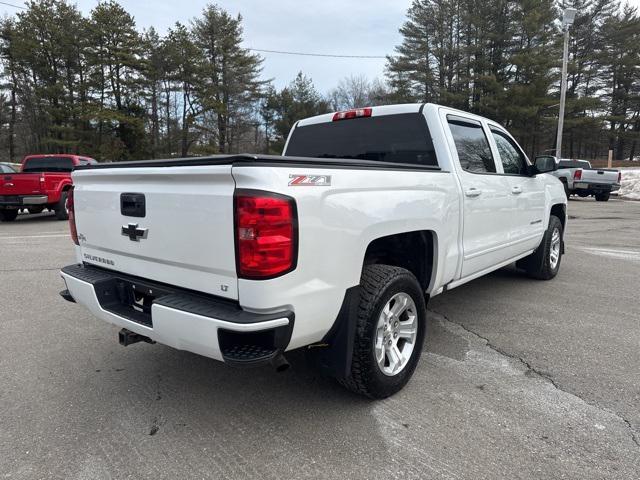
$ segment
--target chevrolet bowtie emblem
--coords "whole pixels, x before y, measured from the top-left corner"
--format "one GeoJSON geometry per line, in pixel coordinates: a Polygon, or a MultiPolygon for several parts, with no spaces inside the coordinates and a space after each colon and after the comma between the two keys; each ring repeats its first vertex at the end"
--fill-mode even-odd
{"type": "Polygon", "coordinates": [[[139,241],[140,238],[144,239],[147,238],[148,230],[147,228],[139,228],[138,224],[130,223],[126,226],[121,226],[121,234],[124,236],[128,236],[131,241],[139,241]]]}

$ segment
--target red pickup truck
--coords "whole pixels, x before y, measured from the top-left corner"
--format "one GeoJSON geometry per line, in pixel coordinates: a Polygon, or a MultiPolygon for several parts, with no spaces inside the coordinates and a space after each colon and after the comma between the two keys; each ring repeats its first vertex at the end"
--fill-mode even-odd
{"type": "Polygon", "coordinates": [[[55,212],[57,218],[65,221],[68,217],[66,206],[67,194],[72,185],[71,173],[76,166],[98,163],[93,159],[83,156],[64,154],[53,154],[49,155],[29,155],[24,158],[19,173],[3,173],[0,177],[0,221],[15,221],[20,209],[26,209],[33,214],[42,212],[46,208],[55,212]]]}

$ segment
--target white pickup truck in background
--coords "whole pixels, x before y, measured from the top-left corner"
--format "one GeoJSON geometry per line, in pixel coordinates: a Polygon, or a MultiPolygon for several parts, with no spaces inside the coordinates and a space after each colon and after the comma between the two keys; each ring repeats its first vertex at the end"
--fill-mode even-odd
{"type": "Polygon", "coordinates": [[[589,161],[579,160],[560,159],[558,162],[558,168],[553,174],[558,177],[563,184],[568,199],[573,194],[583,197],[594,196],[597,201],[608,201],[611,193],[620,189],[621,177],[621,172],[613,169],[593,169],[589,161]]]}
{"type": "Polygon", "coordinates": [[[544,173],[555,169],[555,161],[544,156],[533,165],[503,126],[485,118],[432,104],[414,104],[357,109],[300,120],[292,129],[283,156],[239,155],[103,164],[75,170],[73,177],[75,187],[69,202],[70,225],[78,262],[61,270],[67,289],[61,293],[65,299],[82,304],[98,317],[119,327],[123,346],[140,341],[158,342],[236,365],[274,364],[279,368],[287,367],[283,352],[304,347],[316,366],[354,391],[375,398],[387,397],[405,386],[418,363],[425,335],[427,299],[514,262],[533,278],[550,279],[557,274],[562,256],[567,200],[560,181],[544,173]]]}

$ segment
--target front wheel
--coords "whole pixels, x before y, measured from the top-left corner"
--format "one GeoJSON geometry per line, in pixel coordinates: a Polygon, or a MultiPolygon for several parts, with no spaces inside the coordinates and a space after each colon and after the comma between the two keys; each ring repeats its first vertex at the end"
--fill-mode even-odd
{"type": "Polygon", "coordinates": [[[549,221],[549,225],[538,248],[531,254],[518,262],[517,266],[524,269],[530,277],[543,280],[549,280],[555,277],[559,271],[562,254],[562,250],[563,228],[562,223],[558,217],[551,215],[549,221]]]}
{"type": "Polygon", "coordinates": [[[412,273],[402,268],[385,265],[369,265],[364,267],[361,279],[361,295],[356,322],[356,331],[350,376],[340,382],[354,392],[373,398],[385,398],[401,390],[411,377],[418,363],[424,341],[426,322],[426,306],[425,297],[420,285],[412,273]]]}

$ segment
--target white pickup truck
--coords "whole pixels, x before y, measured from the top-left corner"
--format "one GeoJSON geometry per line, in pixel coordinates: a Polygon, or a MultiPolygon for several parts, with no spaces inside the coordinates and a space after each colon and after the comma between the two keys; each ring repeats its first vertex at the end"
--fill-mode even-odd
{"type": "Polygon", "coordinates": [[[620,189],[621,175],[620,171],[613,169],[593,169],[590,162],[583,160],[578,160],[560,159],[558,162],[558,169],[553,173],[563,184],[568,199],[573,194],[583,197],[594,196],[597,201],[608,201],[611,193],[620,189]]]}
{"type": "Polygon", "coordinates": [[[375,398],[387,397],[402,388],[412,375],[424,344],[427,299],[514,262],[533,278],[550,279],[557,275],[563,251],[563,232],[566,225],[566,198],[561,182],[546,173],[556,168],[552,157],[542,157],[532,165],[514,139],[496,122],[471,114],[431,104],[414,104],[357,109],[300,120],[292,129],[282,156],[240,155],[103,164],[75,170],[73,177],[75,187],[69,202],[70,226],[78,261],[60,271],[67,287],[60,295],[87,307],[95,316],[120,327],[120,341],[124,346],[138,341],[157,342],[236,365],[274,364],[279,370],[287,367],[283,352],[304,347],[315,365],[354,391],[375,398]]]}

